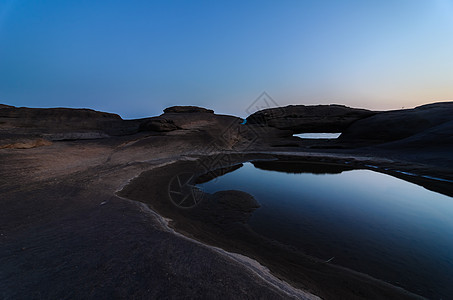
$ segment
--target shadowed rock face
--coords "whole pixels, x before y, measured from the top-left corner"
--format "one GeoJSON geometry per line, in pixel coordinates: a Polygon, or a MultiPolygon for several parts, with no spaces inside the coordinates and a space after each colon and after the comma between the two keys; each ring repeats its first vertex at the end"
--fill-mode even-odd
{"type": "Polygon", "coordinates": [[[247,124],[259,124],[286,130],[290,130],[294,133],[315,132],[341,132],[354,122],[361,119],[374,115],[375,112],[363,109],[350,108],[342,105],[318,105],[314,106],[296,105],[291,105],[280,108],[272,108],[259,111],[247,117],[247,124]]]}
{"type": "Polygon", "coordinates": [[[399,144],[405,144],[413,146],[417,146],[432,147],[438,145],[446,146],[446,143],[453,145],[452,135],[453,133],[453,102],[445,102],[425,105],[412,109],[383,112],[362,120],[357,121],[344,131],[340,138],[340,141],[353,141],[374,144],[392,142],[398,141],[399,144]]]}

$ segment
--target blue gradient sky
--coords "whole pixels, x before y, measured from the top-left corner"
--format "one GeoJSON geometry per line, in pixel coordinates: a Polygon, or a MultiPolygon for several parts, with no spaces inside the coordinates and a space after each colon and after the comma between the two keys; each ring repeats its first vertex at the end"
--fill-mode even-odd
{"type": "Polygon", "coordinates": [[[0,0],[0,102],[17,106],[50,107],[56,106],[85,107],[118,113],[125,118],[141,117],[160,114],[163,108],[172,105],[198,105],[213,108],[217,112],[246,116],[245,110],[261,92],[267,91],[279,105],[300,104],[337,103],[374,109],[391,109],[453,99],[453,0],[331,1],[324,0],[302,1],[130,1],[60,0],[48,1],[0,0]]]}

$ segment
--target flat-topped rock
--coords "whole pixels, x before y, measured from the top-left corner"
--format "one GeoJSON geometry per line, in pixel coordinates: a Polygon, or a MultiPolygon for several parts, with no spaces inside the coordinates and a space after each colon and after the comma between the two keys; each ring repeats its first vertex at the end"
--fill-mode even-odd
{"type": "Polygon", "coordinates": [[[0,135],[6,132],[10,133],[13,132],[18,135],[37,136],[52,140],[95,139],[113,135],[114,136],[132,134],[138,132],[139,122],[135,121],[123,120],[119,115],[111,113],[97,111],[90,109],[56,108],[35,108],[17,107],[2,105],[0,108],[0,135]]]}
{"type": "Polygon", "coordinates": [[[165,114],[166,113],[214,113],[214,111],[210,109],[203,108],[195,106],[174,106],[164,109],[165,114]]]}
{"type": "Polygon", "coordinates": [[[316,105],[312,106],[298,105],[292,105],[284,107],[264,109],[253,114],[247,117],[247,124],[259,124],[286,130],[290,130],[294,133],[317,132],[341,132],[356,121],[377,114],[375,112],[363,109],[352,108],[341,105],[316,105]]]}
{"type": "Polygon", "coordinates": [[[39,108],[17,107],[0,104],[0,118],[23,118],[34,119],[34,121],[45,120],[73,120],[78,119],[82,120],[91,119],[98,119],[96,118],[104,119],[121,120],[120,116],[116,114],[104,112],[97,111],[90,109],[62,108],[39,108]]]}

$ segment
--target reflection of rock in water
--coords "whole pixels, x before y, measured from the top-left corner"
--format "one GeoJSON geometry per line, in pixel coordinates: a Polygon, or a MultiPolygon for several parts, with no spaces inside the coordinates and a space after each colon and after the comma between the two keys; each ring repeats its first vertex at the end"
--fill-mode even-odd
{"type": "Polygon", "coordinates": [[[242,162],[241,164],[237,164],[235,165],[208,171],[207,173],[201,175],[195,180],[196,184],[199,184],[204,183],[226,174],[234,171],[242,167],[243,166],[242,162]]]}
{"type": "Polygon", "coordinates": [[[347,166],[334,164],[320,163],[305,162],[283,161],[256,161],[251,163],[257,168],[262,170],[275,171],[289,173],[295,173],[326,174],[339,174],[345,171],[353,170],[353,168],[347,166]]]}
{"type": "Polygon", "coordinates": [[[195,179],[195,173],[185,172],[186,173],[181,173],[172,178],[168,186],[168,192],[170,200],[176,207],[181,208],[192,208],[199,204],[204,198],[205,194],[196,187],[193,183],[195,179]]]}
{"type": "Polygon", "coordinates": [[[253,196],[245,192],[234,190],[220,191],[213,194],[205,193],[194,185],[206,182],[241,168],[244,165],[240,163],[232,166],[228,166],[210,171],[197,177],[196,173],[183,172],[172,178],[169,184],[169,196],[172,203],[178,208],[179,212],[192,219],[201,221],[215,227],[219,227],[224,231],[229,232],[240,229],[244,229],[247,225],[249,219],[254,210],[260,206],[253,196]]]}
{"type": "Polygon", "coordinates": [[[213,194],[205,194],[209,197],[195,208],[185,213],[187,217],[198,220],[203,220],[203,222],[219,227],[223,230],[230,231],[244,228],[253,212],[256,209],[261,205],[249,194],[241,191],[231,190],[226,191],[220,191],[213,194]]]}

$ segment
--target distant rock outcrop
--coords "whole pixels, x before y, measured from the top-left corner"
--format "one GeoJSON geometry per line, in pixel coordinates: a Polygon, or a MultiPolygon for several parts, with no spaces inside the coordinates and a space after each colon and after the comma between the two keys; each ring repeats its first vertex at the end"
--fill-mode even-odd
{"type": "Polygon", "coordinates": [[[260,142],[268,143],[279,142],[282,137],[288,137],[293,134],[289,131],[265,126],[261,126],[254,124],[247,125],[241,124],[243,120],[235,116],[214,114],[212,110],[191,106],[177,106],[165,109],[163,114],[159,116],[140,120],[140,131],[145,131],[168,132],[179,130],[175,135],[184,135],[188,136],[192,133],[203,132],[206,139],[211,141],[211,146],[215,149],[233,149],[237,150],[257,146],[260,142]]]}
{"type": "Polygon", "coordinates": [[[199,107],[195,106],[174,106],[164,109],[164,113],[214,113],[214,111],[212,110],[199,107]]]}
{"type": "Polygon", "coordinates": [[[68,121],[77,119],[82,120],[88,121],[94,119],[108,119],[121,120],[121,117],[119,115],[110,113],[97,111],[89,109],[60,108],[39,108],[17,107],[4,105],[0,105],[0,117],[7,118],[25,118],[39,120],[55,121],[56,120],[66,120],[68,121]]]}
{"type": "Polygon", "coordinates": [[[0,108],[14,108],[14,106],[4,105],[6,104],[0,104],[0,108]]]}
{"type": "Polygon", "coordinates": [[[316,105],[312,106],[298,105],[291,105],[286,107],[265,109],[257,112],[247,117],[247,124],[259,124],[286,130],[290,130],[294,133],[317,132],[341,132],[351,125],[355,121],[374,115],[376,112],[363,109],[352,108],[341,105],[316,105]]]}
{"type": "Polygon", "coordinates": [[[190,139],[194,136],[203,137],[203,144],[208,140],[213,148],[232,150],[259,149],[266,146],[277,147],[342,148],[355,148],[363,146],[383,144],[399,148],[435,147],[445,149],[453,145],[453,101],[426,105],[411,109],[382,112],[376,112],[337,105],[325,105],[307,106],[301,105],[267,109],[255,113],[248,117],[245,125],[242,119],[234,116],[214,114],[213,110],[192,106],[177,106],[166,108],[161,116],[132,120],[123,120],[119,115],[86,109],[54,108],[19,108],[0,104],[0,148],[30,148],[50,145],[55,141],[106,139],[111,137],[141,134],[177,136],[181,139],[190,139]],[[342,132],[341,137],[333,141],[308,141],[293,137],[293,134],[304,132],[342,132]]]}
{"type": "Polygon", "coordinates": [[[11,132],[19,136],[24,135],[34,135],[53,140],[102,138],[106,136],[130,134],[138,131],[138,126],[137,122],[123,121],[119,115],[87,109],[55,108],[19,108],[1,105],[0,110],[0,135],[7,131],[11,136],[11,132]],[[10,130],[15,127],[14,131],[10,130]]]}
{"type": "Polygon", "coordinates": [[[416,146],[432,147],[436,145],[445,145],[445,143],[452,143],[453,129],[453,102],[444,102],[425,105],[410,109],[383,112],[362,120],[357,121],[344,131],[339,140],[342,141],[350,141],[374,144],[385,143],[399,141],[400,144],[404,143],[409,145],[416,146]]]}

